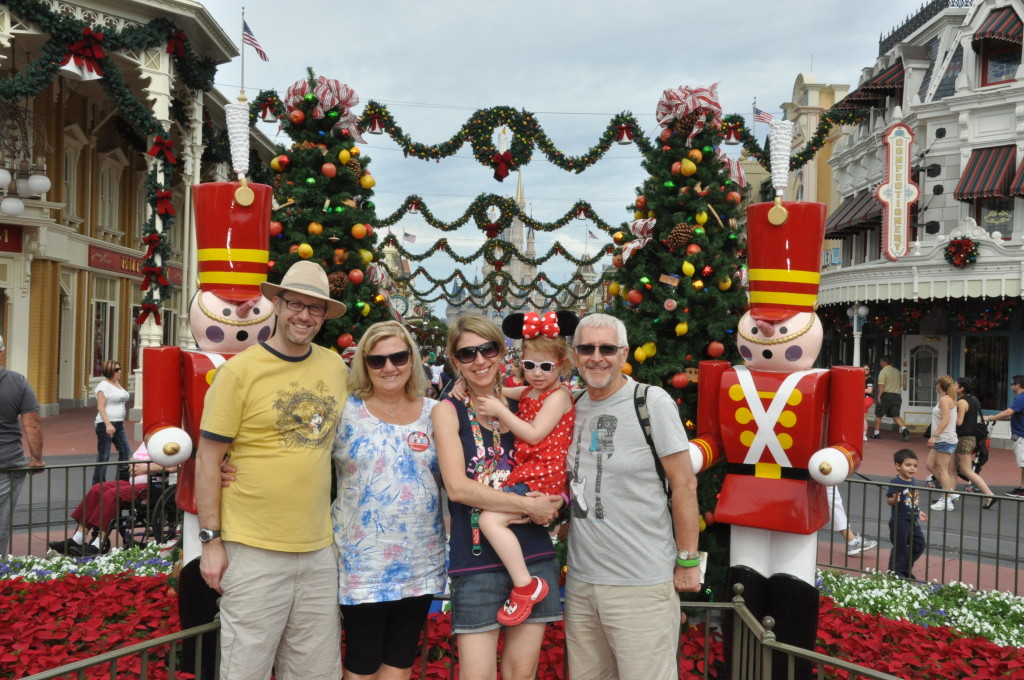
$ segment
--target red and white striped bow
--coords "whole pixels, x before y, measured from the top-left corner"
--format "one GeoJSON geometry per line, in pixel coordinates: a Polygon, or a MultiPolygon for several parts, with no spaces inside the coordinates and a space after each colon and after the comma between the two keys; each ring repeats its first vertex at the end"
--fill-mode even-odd
{"type": "Polygon", "coordinates": [[[630,223],[630,229],[636,238],[623,246],[622,257],[622,261],[625,262],[633,255],[635,251],[644,247],[651,239],[656,220],[655,218],[647,218],[640,220],[635,220],[630,223]]]}
{"type": "Polygon", "coordinates": [[[559,334],[559,326],[556,312],[552,311],[545,313],[543,317],[535,313],[531,312],[524,314],[523,327],[523,339],[531,339],[543,335],[550,338],[556,338],[559,334]]]}
{"type": "Polygon", "coordinates": [[[718,148],[717,157],[726,167],[728,173],[733,181],[740,187],[746,187],[745,174],[739,160],[728,157],[722,149],[718,148]]]}
{"type": "MultiPolygon", "coordinates": [[[[314,106],[313,117],[319,119],[325,116],[327,111],[337,109],[340,117],[333,127],[347,128],[355,140],[361,143],[365,143],[356,123],[357,119],[352,110],[360,101],[358,96],[351,87],[335,79],[330,79],[322,76],[318,76],[312,88],[312,94],[317,98],[317,102],[314,106]]],[[[286,92],[284,103],[288,112],[296,108],[310,91],[310,84],[308,80],[301,80],[294,83],[286,92]]]]}
{"type": "Polygon", "coordinates": [[[682,120],[688,115],[695,112],[701,113],[687,139],[689,143],[704,127],[704,117],[709,113],[713,113],[716,121],[721,121],[722,109],[717,98],[717,82],[708,88],[692,88],[688,86],[665,90],[656,108],[656,120],[662,127],[667,127],[677,120],[682,120]]]}

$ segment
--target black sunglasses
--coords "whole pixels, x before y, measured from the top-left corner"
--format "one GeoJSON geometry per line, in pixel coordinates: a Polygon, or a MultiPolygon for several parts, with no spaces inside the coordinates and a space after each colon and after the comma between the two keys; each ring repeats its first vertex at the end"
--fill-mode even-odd
{"type": "Polygon", "coordinates": [[[476,358],[478,352],[484,357],[490,359],[496,357],[499,353],[499,348],[498,343],[492,341],[476,346],[465,347],[455,350],[454,355],[457,360],[463,364],[467,364],[472,363],[476,358]]]}
{"type": "Polygon", "coordinates": [[[368,367],[377,370],[383,369],[387,361],[390,360],[393,366],[397,368],[405,365],[409,362],[411,354],[410,349],[389,354],[366,355],[365,360],[368,367]]]}
{"type": "Polygon", "coordinates": [[[540,368],[540,370],[546,373],[552,372],[559,362],[543,361],[545,362],[536,362],[529,360],[522,360],[522,366],[525,371],[532,371],[536,368],[540,368]]]}
{"type": "Polygon", "coordinates": [[[600,344],[602,345],[586,344],[580,344],[575,346],[575,350],[580,354],[586,356],[592,355],[596,349],[604,356],[613,356],[622,348],[615,345],[600,344]]]}

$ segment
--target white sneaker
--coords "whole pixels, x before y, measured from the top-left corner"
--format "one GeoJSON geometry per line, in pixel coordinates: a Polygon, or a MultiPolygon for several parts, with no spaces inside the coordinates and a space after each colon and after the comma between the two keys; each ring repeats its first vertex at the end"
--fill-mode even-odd
{"type": "Polygon", "coordinates": [[[960,494],[954,493],[949,496],[948,499],[951,503],[958,501],[961,497],[961,495],[960,494]]]}
{"type": "Polygon", "coordinates": [[[868,539],[864,539],[860,536],[856,536],[854,540],[848,543],[847,554],[849,556],[854,556],[863,552],[873,549],[877,546],[877,541],[868,539]]]}
{"type": "Polygon", "coordinates": [[[938,512],[947,511],[951,511],[955,509],[952,502],[947,499],[948,498],[943,497],[935,502],[930,506],[931,510],[938,512]]]}
{"type": "Polygon", "coordinates": [[[868,435],[865,433],[864,432],[863,439],[865,441],[869,440],[868,439],[868,435]]]}

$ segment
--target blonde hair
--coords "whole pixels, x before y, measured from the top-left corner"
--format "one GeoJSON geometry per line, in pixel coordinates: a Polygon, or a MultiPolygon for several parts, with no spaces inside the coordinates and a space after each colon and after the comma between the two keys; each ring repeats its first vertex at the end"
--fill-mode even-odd
{"type": "Polygon", "coordinates": [[[373,394],[373,387],[365,362],[365,357],[380,341],[391,338],[397,338],[402,341],[410,352],[410,357],[406,366],[410,366],[410,374],[405,386],[405,394],[408,399],[414,400],[423,396],[426,392],[427,382],[419,361],[419,348],[409,331],[401,324],[395,321],[383,321],[371,325],[361,338],[351,364],[348,384],[352,395],[364,400],[373,394]]]}
{"type": "Polygon", "coordinates": [[[120,362],[113,360],[106,360],[101,363],[100,372],[101,376],[109,380],[113,377],[117,369],[122,367],[121,366],[120,362]]]}
{"type": "MultiPolygon", "coordinates": [[[[459,316],[454,324],[450,326],[446,346],[446,353],[449,359],[452,369],[461,375],[460,363],[455,356],[459,339],[463,334],[469,332],[482,337],[485,341],[497,343],[499,351],[499,358],[505,347],[506,338],[499,326],[482,315],[474,313],[459,316]]],[[[495,390],[500,384],[503,373],[497,370],[495,390]]]]}
{"type": "Polygon", "coordinates": [[[525,371],[522,367],[522,359],[528,350],[541,354],[554,357],[558,364],[558,372],[560,376],[567,377],[571,374],[573,367],[572,353],[568,343],[564,337],[551,338],[544,336],[534,338],[522,340],[522,351],[519,361],[519,377],[525,380],[525,371]]]}
{"type": "Polygon", "coordinates": [[[956,381],[949,375],[942,375],[937,379],[936,384],[946,395],[951,397],[956,402],[958,395],[956,385],[956,381]]]}

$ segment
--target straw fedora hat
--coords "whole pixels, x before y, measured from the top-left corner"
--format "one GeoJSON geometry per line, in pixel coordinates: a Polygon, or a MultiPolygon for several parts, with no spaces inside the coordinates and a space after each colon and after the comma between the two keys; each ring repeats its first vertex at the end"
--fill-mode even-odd
{"type": "Polygon", "coordinates": [[[337,318],[343,315],[347,308],[345,304],[330,297],[328,280],[325,270],[318,264],[307,261],[299,261],[292,265],[285,274],[280,284],[274,284],[265,281],[260,284],[260,289],[264,296],[271,299],[285,291],[294,292],[323,300],[327,306],[325,318],[330,319],[337,318]]]}

